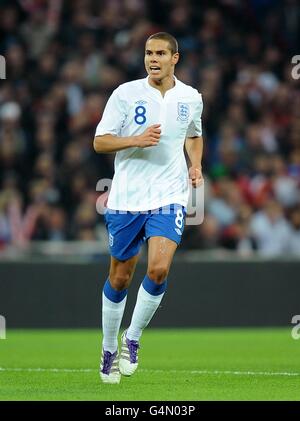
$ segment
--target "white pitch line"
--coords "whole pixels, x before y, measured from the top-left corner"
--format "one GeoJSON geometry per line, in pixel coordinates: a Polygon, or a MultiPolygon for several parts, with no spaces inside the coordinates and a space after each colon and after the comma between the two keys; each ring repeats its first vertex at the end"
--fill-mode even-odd
{"type": "MultiPolygon", "coordinates": [[[[191,374],[202,375],[206,374],[211,375],[224,375],[257,376],[300,376],[300,373],[296,372],[281,372],[251,371],[241,371],[219,370],[178,370],[170,369],[172,370],[148,369],[140,369],[139,372],[150,373],[168,373],[191,374]]],[[[56,368],[18,368],[0,367],[0,372],[42,372],[65,373],[86,373],[95,372],[98,370],[89,368],[85,369],[78,369],[56,368]]]]}
{"type": "Polygon", "coordinates": [[[144,371],[143,369],[139,371],[157,372],[166,373],[164,372],[175,373],[182,373],[195,374],[202,375],[200,374],[218,375],[222,374],[229,375],[240,375],[257,376],[255,375],[264,376],[300,376],[300,373],[294,372],[269,372],[241,371],[219,370],[149,370],[145,369],[144,371]]]}
{"type": "Polygon", "coordinates": [[[93,369],[77,369],[57,368],[12,368],[0,367],[0,372],[6,371],[21,372],[76,372],[94,372],[97,370],[93,369]]]}

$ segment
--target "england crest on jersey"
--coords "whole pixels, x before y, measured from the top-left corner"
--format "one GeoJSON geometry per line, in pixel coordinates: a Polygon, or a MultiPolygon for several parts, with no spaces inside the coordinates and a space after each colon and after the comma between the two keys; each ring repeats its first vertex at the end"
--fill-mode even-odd
{"type": "Polygon", "coordinates": [[[188,120],[190,113],[190,108],[188,104],[180,102],[178,102],[178,108],[177,106],[178,111],[178,115],[177,120],[183,121],[184,122],[188,120]]]}

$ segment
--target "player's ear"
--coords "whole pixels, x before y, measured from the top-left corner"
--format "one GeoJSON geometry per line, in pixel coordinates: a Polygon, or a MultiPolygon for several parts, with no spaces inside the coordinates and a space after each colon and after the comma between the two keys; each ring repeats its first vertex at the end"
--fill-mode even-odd
{"type": "Polygon", "coordinates": [[[172,60],[174,65],[176,65],[178,63],[179,59],[179,54],[178,52],[174,54],[173,55],[172,60]]]}

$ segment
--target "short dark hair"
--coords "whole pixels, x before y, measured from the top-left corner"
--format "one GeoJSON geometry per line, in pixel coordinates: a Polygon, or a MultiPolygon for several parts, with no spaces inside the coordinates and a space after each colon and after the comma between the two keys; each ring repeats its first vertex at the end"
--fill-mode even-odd
{"type": "Polygon", "coordinates": [[[171,34],[164,32],[159,32],[154,34],[153,34],[150,36],[148,38],[146,42],[152,39],[157,39],[164,40],[168,42],[170,47],[171,53],[174,54],[178,52],[178,43],[176,39],[171,34]]]}

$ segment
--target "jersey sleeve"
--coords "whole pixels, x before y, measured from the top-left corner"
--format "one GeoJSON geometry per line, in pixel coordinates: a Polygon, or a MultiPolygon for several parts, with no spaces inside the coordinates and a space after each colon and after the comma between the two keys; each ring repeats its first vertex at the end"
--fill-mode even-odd
{"type": "Polygon", "coordinates": [[[115,136],[119,136],[123,125],[125,121],[127,116],[126,106],[126,102],[123,98],[122,100],[119,89],[113,91],[106,105],[101,119],[97,126],[95,136],[110,134],[115,136]]]}
{"type": "Polygon", "coordinates": [[[197,103],[196,103],[194,115],[192,120],[190,124],[189,125],[186,136],[189,137],[198,137],[202,136],[202,121],[201,117],[203,109],[203,105],[202,96],[201,94],[198,94],[197,103]]]}

